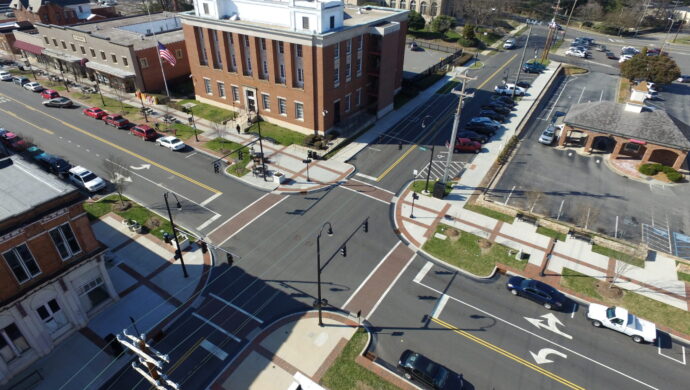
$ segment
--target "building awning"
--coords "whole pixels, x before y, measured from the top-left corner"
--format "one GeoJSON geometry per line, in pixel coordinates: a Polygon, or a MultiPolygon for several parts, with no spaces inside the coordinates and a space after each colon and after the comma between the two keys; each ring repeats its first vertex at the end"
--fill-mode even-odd
{"type": "Polygon", "coordinates": [[[125,70],[111,66],[90,61],[85,64],[87,68],[91,69],[111,75],[120,78],[124,78],[135,77],[135,73],[130,71],[125,70]]]}
{"type": "Polygon", "coordinates": [[[44,49],[42,54],[46,55],[53,58],[72,63],[76,63],[81,61],[81,58],[68,54],[49,49],[44,49]]]}
{"type": "Polygon", "coordinates": [[[17,41],[14,42],[14,47],[18,49],[22,50],[35,54],[39,55],[43,53],[44,48],[27,42],[17,40],[17,41]]]}

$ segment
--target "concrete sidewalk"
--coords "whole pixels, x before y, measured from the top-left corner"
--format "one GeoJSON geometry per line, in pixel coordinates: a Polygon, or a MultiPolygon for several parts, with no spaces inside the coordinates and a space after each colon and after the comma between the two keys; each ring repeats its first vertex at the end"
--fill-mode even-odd
{"type": "Polygon", "coordinates": [[[92,225],[95,237],[109,247],[108,259],[106,265],[119,299],[104,308],[90,320],[87,326],[74,333],[64,340],[50,354],[35,362],[0,390],[13,389],[26,377],[38,378],[38,383],[30,388],[35,390],[74,389],[96,389],[131,361],[132,354],[114,356],[106,338],[121,332],[126,328],[131,334],[135,334],[134,327],[152,337],[159,333],[178,313],[182,313],[205,284],[211,264],[210,252],[202,254],[200,248],[193,244],[183,251],[185,264],[190,277],[184,279],[179,261],[174,259],[174,248],[149,234],[138,234],[130,231],[116,214],[108,214],[92,225]],[[135,321],[133,326],[130,317],[135,321]]]}

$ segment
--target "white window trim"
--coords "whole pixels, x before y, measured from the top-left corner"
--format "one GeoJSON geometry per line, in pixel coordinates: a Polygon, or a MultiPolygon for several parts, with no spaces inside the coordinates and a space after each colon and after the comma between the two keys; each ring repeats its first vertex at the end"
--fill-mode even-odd
{"type": "Polygon", "coordinates": [[[270,94],[265,93],[261,93],[261,103],[264,111],[270,112],[271,111],[270,106],[271,108],[270,99],[270,94]],[[266,108],[266,106],[264,103],[264,97],[266,97],[266,101],[268,102],[268,108],[266,108]]]}
{"type": "Polygon", "coordinates": [[[361,106],[361,96],[362,88],[358,88],[356,91],[356,95],[355,104],[356,102],[355,106],[357,107],[361,106]]]}
{"type": "Polygon", "coordinates": [[[299,101],[294,101],[295,113],[295,119],[300,121],[304,121],[305,120],[304,117],[305,117],[304,112],[304,106],[303,102],[299,101]],[[302,109],[302,117],[300,118],[297,117],[297,106],[298,104],[301,105],[302,109]]]}
{"type": "Polygon", "coordinates": [[[206,94],[206,95],[213,96],[213,92],[212,83],[210,78],[203,77],[204,82],[204,86],[206,94]],[[208,85],[207,83],[206,81],[208,81],[208,85]],[[208,86],[209,88],[206,87],[208,86]],[[210,93],[209,91],[210,89],[210,93]]]}
{"type": "Polygon", "coordinates": [[[48,232],[57,231],[63,240],[67,250],[68,250],[69,254],[68,256],[63,258],[58,249],[57,250],[57,245],[49,234],[51,240],[56,247],[58,254],[64,262],[65,261],[83,252],[79,243],[77,239],[77,244],[79,247],[79,252],[72,252],[72,250],[69,246],[66,238],[63,233],[60,229],[61,226],[67,225],[72,232],[76,241],[76,235],[72,229],[71,225],[68,223],[64,223],[59,225],[54,228],[49,230],[48,232]]]}
{"type": "Polygon", "coordinates": [[[225,87],[225,83],[221,81],[216,81],[216,86],[219,92],[218,93],[219,97],[224,98],[222,99],[227,99],[227,90],[225,87]],[[221,94],[220,84],[221,85],[223,86],[223,94],[221,94]]]}
{"type": "Polygon", "coordinates": [[[279,96],[277,97],[278,105],[278,111],[279,115],[287,117],[288,113],[288,109],[287,104],[288,106],[288,100],[284,97],[279,96]],[[283,113],[280,112],[281,108],[280,102],[282,99],[285,103],[285,112],[283,113]]]}
{"type": "Polygon", "coordinates": [[[234,102],[240,102],[240,90],[239,86],[232,84],[231,85],[231,90],[232,98],[234,102]],[[236,90],[237,92],[237,99],[235,99],[235,95],[234,91],[236,90]]]}
{"type": "Polygon", "coordinates": [[[38,262],[36,258],[33,254],[30,247],[27,242],[23,242],[18,245],[26,244],[27,249],[31,255],[39,270],[39,272],[35,275],[31,275],[26,266],[23,260],[19,255],[18,257],[18,252],[15,254],[19,260],[22,267],[28,276],[28,279],[22,282],[18,280],[15,274],[11,269],[9,263],[3,254],[10,251],[14,251],[18,244],[8,250],[1,253],[4,260],[10,270],[10,272],[15,279],[20,285],[29,281],[41,275],[42,271],[38,262]]]}

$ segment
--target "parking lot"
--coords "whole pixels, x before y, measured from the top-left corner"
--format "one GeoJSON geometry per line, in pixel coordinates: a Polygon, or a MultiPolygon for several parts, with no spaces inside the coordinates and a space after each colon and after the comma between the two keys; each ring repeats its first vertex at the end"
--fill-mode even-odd
{"type": "Polygon", "coordinates": [[[527,129],[514,157],[488,196],[491,200],[578,225],[604,234],[637,242],[644,239],[655,249],[690,257],[689,251],[682,249],[688,246],[685,235],[690,225],[690,188],[689,184],[666,185],[635,181],[613,172],[606,164],[607,155],[599,154],[584,157],[573,150],[558,150],[552,147],[537,143],[537,138],[555,116],[564,115],[573,104],[602,100],[611,100],[615,99],[616,78],[605,74],[592,73],[562,79],[558,87],[542,111],[536,114],[537,118],[527,129]]]}
{"type": "Polygon", "coordinates": [[[403,67],[403,78],[411,78],[431,67],[450,55],[451,53],[443,52],[426,48],[421,48],[414,51],[410,49],[409,45],[406,45],[403,67]]]}

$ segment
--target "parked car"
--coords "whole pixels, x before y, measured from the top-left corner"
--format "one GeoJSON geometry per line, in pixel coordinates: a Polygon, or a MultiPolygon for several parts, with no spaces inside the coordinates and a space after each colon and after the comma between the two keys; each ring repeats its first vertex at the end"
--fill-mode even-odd
{"type": "Polygon", "coordinates": [[[83,110],[83,114],[87,116],[91,117],[95,119],[102,119],[104,116],[109,115],[104,111],[98,107],[91,107],[83,110]]]}
{"type": "Polygon", "coordinates": [[[21,137],[14,133],[9,131],[5,131],[1,137],[1,142],[11,149],[17,151],[21,151],[25,149],[29,146],[21,137]]]}
{"type": "Polygon", "coordinates": [[[605,45],[601,44],[599,44],[596,49],[596,50],[600,52],[604,52],[608,51],[607,47],[605,45]]]}
{"type": "Polygon", "coordinates": [[[54,98],[47,100],[45,100],[41,103],[45,106],[50,107],[54,107],[63,108],[70,107],[74,104],[73,103],[69,98],[65,97],[56,97],[58,98],[54,98]]]}
{"type": "Polygon", "coordinates": [[[11,73],[7,71],[0,71],[0,80],[3,81],[9,81],[13,79],[13,77],[11,73]]]}
{"type": "Polygon", "coordinates": [[[481,143],[482,144],[486,143],[489,139],[490,138],[486,135],[480,134],[476,132],[467,130],[462,130],[458,132],[457,137],[460,138],[464,138],[481,143]]]}
{"type": "Polygon", "coordinates": [[[565,53],[566,56],[572,56],[580,58],[587,58],[587,53],[576,48],[569,48],[565,53]]]}
{"type": "Polygon", "coordinates": [[[543,71],[543,67],[538,66],[534,63],[525,63],[522,68],[522,71],[526,73],[540,73],[543,71]]]}
{"type": "Polygon", "coordinates": [[[547,128],[543,131],[538,140],[538,142],[543,144],[548,145],[552,144],[555,138],[557,129],[558,130],[562,130],[563,126],[562,125],[558,126],[557,126],[553,124],[549,124],[547,128]]]}
{"type": "Polygon", "coordinates": [[[500,129],[500,124],[499,124],[488,118],[483,118],[489,121],[475,121],[475,119],[483,119],[481,118],[473,118],[473,120],[467,123],[465,126],[466,129],[485,135],[492,136],[500,129]]]}
{"type": "Polygon", "coordinates": [[[420,382],[434,389],[443,390],[453,390],[462,389],[464,385],[464,380],[462,375],[456,373],[418,353],[406,349],[401,355],[397,366],[402,370],[404,377],[410,381],[415,380],[420,382]]]}
{"type": "Polygon", "coordinates": [[[415,51],[422,51],[423,49],[415,42],[411,42],[410,45],[410,50],[415,51]]]}
{"type": "Polygon", "coordinates": [[[640,51],[637,49],[631,46],[626,46],[621,49],[621,54],[627,54],[634,55],[639,53],[640,51]]]}
{"type": "Polygon", "coordinates": [[[509,38],[504,42],[503,47],[505,49],[509,49],[507,50],[514,49],[516,46],[516,40],[512,38],[509,38]]]}
{"type": "Polygon", "coordinates": [[[499,113],[506,116],[510,114],[512,110],[512,108],[505,105],[497,101],[492,101],[488,104],[481,106],[482,111],[483,110],[491,110],[499,113]]]}
{"type": "Polygon", "coordinates": [[[161,138],[156,139],[156,143],[160,146],[166,147],[172,151],[181,150],[185,148],[186,144],[182,141],[176,137],[172,136],[159,137],[161,138]]]}
{"type": "Polygon", "coordinates": [[[591,320],[594,327],[606,327],[627,335],[631,337],[634,342],[641,343],[644,341],[651,343],[655,342],[657,336],[657,332],[655,324],[651,322],[637,317],[623,308],[617,307],[608,307],[594,303],[590,303],[586,314],[587,318],[591,320]]]}
{"type": "Polygon", "coordinates": [[[676,80],[677,82],[686,83],[690,82],[690,75],[680,75],[676,80]]]}
{"type": "Polygon", "coordinates": [[[117,114],[109,114],[105,116],[101,119],[107,124],[113,126],[120,129],[125,128],[131,123],[125,118],[121,115],[117,114]]]}
{"type": "Polygon", "coordinates": [[[42,98],[47,99],[51,99],[55,98],[60,97],[60,95],[56,90],[50,89],[43,89],[40,94],[42,98]]]}
{"type": "Polygon", "coordinates": [[[43,150],[38,147],[34,145],[35,146],[31,146],[24,151],[25,155],[29,157],[29,158],[36,159],[36,157],[45,153],[43,150]]]}
{"type": "Polygon", "coordinates": [[[44,153],[36,157],[36,159],[40,166],[49,172],[61,177],[67,174],[71,168],[71,164],[62,158],[45,153],[44,153]]]}
{"type": "Polygon", "coordinates": [[[645,93],[645,99],[652,100],[656,100],[660,98],[659,92],[651,90],[645,93]]]}
{"type": "Polygon", "coordinates": [[[23,83],[23,87],[28,90],[35,92],[39,92],[43,91],[44,88],[37,82],[29,82],[24,84],[23,83]]]}
{"type": "Polygon", "coordinates": [[[539,281],[530,279],[526,279],[518,276],[512,276],[506,284],[506,288],[514,295],[524,297],[534,301],[542,305],[548,310],[554,309],[558,310],[562,310],[567,302],[566,296],[549,285],[539,281]]]}
{"type": "Polygon", "coordinates": [[[498,122],[505,122],[506,120],[506,116],[493,110],[479,110],[481,111],[477,114],[481,117],[485,117],[489,118],[498,122]]]}
{"type": "Polygon", "coordinates": [[[75,166],[69,169],[68,175],[68,179],[74,184],[91,192],[96,192],[106,187],[105,181],[90,171],[80,166],[75,166]]]}
{"type": "Polygon", "coordinates": [[[511,98],[506,96],[494,95],[491,98],[491,102],[496,101],[506,106],[513,107],[517,105],[517,102],[515,101],[511,98]]]}
{"type": "Polygon", "coordinates": [[[634,56],[630,54],[622,54],[619,59],[619,63],[622,63],[632,58],[634,56]]]}
{"type": "Polygon", "coordinates": [[[130,134],[140,137],[145,141],[151,141],[156,139],[158,135],[151,127],[147,125],[142,124],[132,127],[130,130],[130,134]]]}
{"type": "Polygon", "coordinates": [[[516,96],[523,96],[525,93],[525,89],[518,87],[511,83],[506,83],[508,84],[501,85],[497,85],[494,89],[497,94],[502,95],[512,95],[514,90],[514,92],[516,96]]]}
{"type": "Polygon", "coordinates": [[[13,83],[17,85],[23,86],[25,84],[30,82],[31,81],[27,78],[23,76],[14,76],[12,79],[13,83]]]}
{"type": "Polygon", "coordinates": [[[521,80],[516,83],[517,86],[526,90],[527,89],[530,87],[531,87],[531,83],[530,83],[526,81],[521,80]]]}
{"type": "Polygon", "coordinates": [[[612,59],[615,60],[619,58],[611,51],[606,51],[606,56],[608,59],[612,59]]]}
{"type": "Polygon", "coordinates": [[[471,139],[467,138],[457,138],[453,149],[455,153],[460,152],[468,152],[479,153],[481,150],[481,143],[476,141],[472,141],[471,139]]]}

